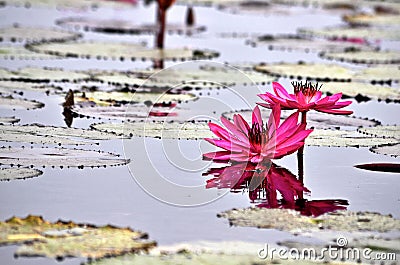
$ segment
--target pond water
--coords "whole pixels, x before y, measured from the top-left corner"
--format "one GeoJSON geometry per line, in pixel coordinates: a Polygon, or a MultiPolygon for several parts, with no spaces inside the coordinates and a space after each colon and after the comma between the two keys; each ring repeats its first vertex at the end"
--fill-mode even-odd
{"type": "MultiPolygon", "coordinates": [[[[25,180],[0,183],[0,219],[4,220],[14,216],[24,217],[29,214],[41,215],[46,219],[53,221],[60,219],[91,223],[98,225],[108,224],[127,226],[147,232],[160,246],[187,242],[210,241],[243,241],[256,243],[275,242],[295,238],[289,233],[274,230],[234,227],[230,227],[226,219],[217,218],[217,213],[234,208],[243,208],[251,205],[247,193],[232,194],[220,190],[221,198],[201,206],[185,207],[174,206],[153,198],[141,188],[132,176],[127,166],[96,169],[62,169],[43,168],[43,176],[25,180]]],[[[245,44],[245,38],[220,38],[221,33],[246,33],[250,35],[258,33],[295,33],[298,27],[321,27],[343,23],[338,13],[330,13],[310,8],[288,8],[289,15],[279,12],[266,15],[234,14],[207,7],[195,7],[197,23],[207,27],[207,32],[191,36],[166,35],[166,47],[186,46],[218,50],[221,54],[214,62],[271,62],[324,61],[314,53],[270,51],[262,47],[253,48],[245,44]]],[[[307,198],[318,199],[344,199],[349,201],[348,209],[352,211],[369,211],[378,212],[400,218],[399,175],[394,173],[369,172],[354,168],[355,164],[375,162],[399,162],[398,158],[374,154],[366,148],[307,147],[305,149],[305,186],[312,192],[307,198]]],[[[184,185],[204,185],[207,177],[201,175],[208,164],[199,160],[201,150],[206,144],[200,140],[179,140],[173,142],[180,147],[182,152],[194,160],[192,166],[201,169],[191,172],[177,169],[162,151],[163,140],[146,138],[146,148],[151,151],[147,153],[140,149],[130,152],[133,165],[140,174],[147,174],[146,161],[151,159],[167,180],[184,185]]],[[[101,9],[94,11],[59,11],[51,9],[0,7],[0,26],[6,26],[15,23],[34,26],[53,26],[56,19],[75,16],[110,19],[124,18],[137,22],[153,22],[155,8],[139,6],[131,9],[101,9]]],[[[93,69],[126,70],[152,66],[151,62],[107,61],[76,59],[46,60],[10,60],[0,59],[1,67],[13,69],[29,65],[40,66],[53,66],[79,70],[93,69]]],[[[62,107],[63,97],[36,92],[26,92],[23,97],[41,100],[46,106],[40,110],[20,111],[1,110],[1,116],[13,115],[21,118],[20,124],[39,123],[46,125],[65,126],[62,107]]],[[[202,97],[198,101],[182,104],[187,108],[199,111],[205,109],[215,119],[223,112],[249,108],[239,102],[220,107],[218,101],[235,102],[233,91],[249,95],[248,102],[255,104],[257,93],[271,89],[271,85],[256,87],[236,86],[230,90],[212,90],[208,97],[216,99],[214,106],[202,97]]],[[[355,102],[350,106],[356,116],[376,119],[385,124],[399,124],[400,104],[372,101],[361,103],[355,102]]],[[[0,248],[0,259],[2,264],[51,264],[59,262],[41,258],[13,258],[14,246],[0,248]]],[[[84,39],[102,40],[143,41],[153,45],[153,36],[110,35],[84,32],[84,39]]],[[[95,149],[124,154],[124,142],[120,139],[101,142],[95,149]]],[[[168,12],[168,20],[172,22],[183,22],[186,7],[177,5],[168,12]]],[[[298,170],[296,156],[289,156],[275,162],[294,173],[298,170]]],[[[75,118],[72,127],[86,128],[99,120],[75,118]]],[[[62,264],[79,264],[80,259],[68,259],[62,264]]],[[[396,44],[389,42],[382,44],[393,48],[396,44]]],[[[133,140],[132,146],[144,139],[138,138],[133,140]]],[[[289,80],[281,79],[283,84],[289,84],[289,80]]],[[[174,62],[166,62],[166,66],[173,66],[174,62]]],[[[206,91],[194,91],[195,95],[206,91]]]]}

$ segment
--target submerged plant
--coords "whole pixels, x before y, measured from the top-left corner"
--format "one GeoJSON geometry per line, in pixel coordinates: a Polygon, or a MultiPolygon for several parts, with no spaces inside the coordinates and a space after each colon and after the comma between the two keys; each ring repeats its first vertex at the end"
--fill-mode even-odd
{"type": "Polygon", "coordinates": [[[313,130],[306,130],[306,124],[298,124],[298,112],[291,114],[281,125],[280,120],[281,110],[279,105],[275,105],[269,118],[268,123],[264,125],[261,115],[260,109],[256,106],[253,111],[251,124],[247,123],[240,114],[234,114],[233,123],[221,116],[221,122],[227,128],[225,129],[214,123],[209,123],[209,128],[219,139],[206,138],[205,140],[218,147],[224,149],[224,151],[211,152],[203,155],[205,159],[225,162],[234,161],[238,162],[249,161],[253,163],[259,163],[265,160],[278,159],[283,157],[296,151],[304,145],[304,140],[313,130]]]}

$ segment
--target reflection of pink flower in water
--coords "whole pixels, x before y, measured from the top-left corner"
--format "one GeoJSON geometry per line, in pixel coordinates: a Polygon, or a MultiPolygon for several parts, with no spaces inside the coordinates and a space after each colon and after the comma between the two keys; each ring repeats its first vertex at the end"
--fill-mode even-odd
{"type": "Polygon", "coordinates": [[[305,112],[313,109],[320,112],[335,114],[344,114],[346,115],[354,113],[352,111],[344,110],[339,110],[351,104],[351,101],[345,101],[339,102],[342,96],[342,93],[338,93],[331,96],[322,97],[322,93],[318,84],[313,85],[309,82],[304,83],[300,82],[292,82],[294,89],[294,94],[289,94],[283,86],[276,82],[273,82],[273,87],[275,95],[271,93],[267,92],[264,94],[259,94],[259,97],[267,103],[257,103],[261,106],[271,108],[277,104],[281,105],[282,109],[296,109],[301,112],[305,112]]]}
{"type": "Polygon", "coordinates": [[[337,200],[333,199],[323,200],[313,200],[309,201],[303,198],[303,193],[309,191],[290,171],[286,169],[269,162],[268,164],[264,162],[259,164],[243,162],[223,167],[210,169],[202,175],[211,175],[215,176],[207,181],[206,188],[216,188],[221,189],[228,188],[233,192],[241,192],[248,189],[249,197],[252,202],[262,202],[256,207],[265,208],[276,208],[293,209],[300,212],[302,215],[311,216],[318,216],[325,213],[340,210],[345,210],[348,204],[347,200],[337,200]],[[278,192],[282,198],[278,200],[278,192]]]}
{"type": "Polygon", "coordinates": [[[250,196],[253,197],[262,191],[264,191],[273,204],[277,204],[277,191],[281,194],[283,199],[289,203],[294,204],[297,197],[304,192],[308,192],[308,189],[288,170],[272,163],[263,163],[259,164],[249,163],[239,163],[221,168],[211,168],[203,175],[214,175],[214,178],[207,180],[206,188],[216,188],[220,189],[225,188],[230,188],[232,192],[237,192],[247,188],[250,188],[250,196]],[[251,187],[254,182],[256,186],[251,187]]]}
{"type": "Polygon", "coordinates": [[[266,159],[277,159],[294,152],[304,145],[304,139],[313,131],[305,129],[305,124],[298,124],[298,112],[294,113],[290,116],[280,125],[280,119],[281,111],[279,105],[275,105],[269,118],[268,123],[264,125],[259,107],[255,107],[252,116],[252,123],[249,125],[240,114],[235,114],[233,118],[233,123],[221,116],[221,122],[227,128],[225,129],[218,125],[213,123],[209,123],[210,130],[220,139],[212,139],[208,138],[204,139],[212,144],[226,150],[222,151],[212,152],[204,154],[205,159],[217,161],[236,161],[238,162],[249,161],[253,163],[258,163],[266,159]]]}

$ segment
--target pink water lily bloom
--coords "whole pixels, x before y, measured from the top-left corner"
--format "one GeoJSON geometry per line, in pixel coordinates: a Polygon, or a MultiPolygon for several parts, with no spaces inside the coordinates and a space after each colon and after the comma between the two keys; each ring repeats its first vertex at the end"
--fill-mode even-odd
{"type": "Polygon", "coordinates": [[[205,140],[218,147],[224,149],[224,151],[211,152],[203,155],[204,159],[212,160],[222,162],[234,161],[239,162],[248,161],[254,163],[259,163],[265,159],[278,159],[286,155],[293,153],[303,146],[305,138],[313,131],[305,129],[306,125],[298,123],[298,112],[292,114],[281,124],[280,122],[281,110],[279,105],[275,105],[269,118],[268,123],[264,125],[259,107],[255,107],[252,113],[252,121],[249,125],[240,114],[235,114],[233,118],[233,123],[222,116],[221,121],[226,129],[214,123],[209,123],[209,128],[220,139],[214,139],[206,138],[205,140]]]}
{"type": "Polygon", "coordinates": [[[259,103],[257,104],[264,107],[271,108],[277,104],[281,105],[282,109],[297,109],[301,112],[306,112],[310,110],[316,110],[316,111],[334,114],[342,114],[346,115],[354,113],[348,110],[340,110],[343,108],[351,104],[351,101],[343,101],[339,102],[342,96],[342,93],[338,93],[331,96],[322,97],[319,84],[313,85],[309,82],[304,83],[300,82],[292,82],[294,89],[294,94],[289,94],[285,88],[277,82],[273,82],[273,88],[275,95],[268,92],[257,95],[267,103],[259,103]]]}

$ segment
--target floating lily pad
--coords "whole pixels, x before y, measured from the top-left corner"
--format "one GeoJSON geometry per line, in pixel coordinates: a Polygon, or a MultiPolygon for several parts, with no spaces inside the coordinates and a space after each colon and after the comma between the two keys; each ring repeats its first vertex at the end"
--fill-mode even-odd
{"type": "MultiPolygon", "coordinates": [[[[131,21],[127,20],[116,20],[94,19],[82,17],[72,17],[61,19],[56,21],[57,24],[68,29],[73,30],[79,30],[99,32],[115,34],[153,34],[157,32],[157,24],[136,24],[131,21]]],[[[167,34],[192,34],[202,32],[206,30],[206,26],[193,25],[195,26],[189,26],[177,24],[167,24],[165,29],[167,34]]]]}
{"type": "Polygon", "coordinates": [[[277,5],[272,4],[271,1],[261,0],[257,0],[255,1],[232,1],[219,4],[218,7],[219,10],[228,12],[236,14],[265,15],[273,14],[278,15],[291,15],[292,11],[288,8],[277,5]]]}
{"type": "Polygon", "coordinates": [[[314,7],[328,9],[348,10],[352,11],[357,9],[360,1],[352,1],[352,2],[340,0],[273,0],[272,2],[279,4],[284,4],[293,6],[314,7]]]}
{"type": "Polygon", "coordinates": [[[377,154],[390,155],[388,156],[399,157],[400,155],[400,143],[394,143],[396,144],[391,144],[376,146],[371,148],[370,151],[377,154]]]}
{"type": "Polygon", "coordinates": [[[56,148],[9,148],[3,147],[1,150],[0,164],[37,167],[43,166],[44,167],[48,166],[55,167],[75,167],[79,168],[90,167],[100,167],[124,165],[130,162],[129,159],[125,159],[119,158],[119,156],[115,154],[98,151],[76,149],[56,148]]]}
{"type": "Polygon", "coordinates": [[[189,48],[170,48],[162,50],[148,48],[142,45],[133,43],[96,42],[68,42],[62,43],[43,43],[27,45],[27,48],[35,52],[66,57],[82,58],[91,59],[89,58],[103,59],[134,60],[138,59],[147,60],[181,60],[210,59],[219,56],[219,53],[211,50],[197,50],[189,48]]]}
{"type": "Polygon", "coordinates": [[[4,222],[0,222],[0,244],[22,244],[16,251],[16,256],[40,256],[61,259],[67,257],[82,257],[94,259],[121,255],[129,253],[136,253],[140,251],[147,251],[156,245],[155,241],[143,240],[147,238],[147,234],[135,231],[130,228],[120,228],[109,225],[97,227],[91,224],[68,222],[64,221],[50,222],[44,219],[40,216],[34,216],[30,215],[24,218],[13,217],[4,222]]]}
{"type": "Polygon", "coordinates": [[[400,63],[400,52],[394,51],[350,51],[348,52],[330,52],[320,54],[324,58],[332,60],[349,62],[353,63],[370,64],[395,64],[400,63]]]}
{"type": "Polygon", "coordinates": [[[282,230],[297,233],[302,232],[326,230],[355,232],[358,231],[370,231],[385,232],[395,230],[400,230],[400,220],[396,219],[389,215],[382,215],[378,213],[362,212],[339,211],[322,215],[316,218],[303,216],[294,210],[278,209],[245,208],[247,209],[235,209],[220,213],[218,217],[228,218],[230,225],[274,229],[282,230]]]}
{"type": "Polygon", "coordinates": [[[44,54],[36,53],[28,50],[23,47],[17,46],[0,46],[0,58],[14,60],[12,59],[25,60],[29,60],[46,59],[46,60],[59,58],[60,57],[44,54]]]}
{"type": "Polygon", "coordinates": [[[346,147],[368,147],[381,145],[386,144],[393,144],[398,142],[398,140],[394,138],[375,137],[362,134],[355,131],[333,130],[327,130],[315,129],[305,141],[306,145],[317,146],[323,146],[346,147]]]}
{"type": "Polygon", "coordinates": [[[31,125],[0,125],[0,140],[8,142],[20,142],[33,143],[48,144],[71,145],[93,144],[97,142],[84,141],[84,139],[93,141],[100,140],[108,140],[118,138],[115,134],[105,133],[90,129],[84,129],[60,127],[47,126],[35,124],[31,125]]]}
{"type": "Polygon", "coordinates": [[[357,25],[380,26],[398,26],[400,23],[400,18],[398,14],[397,15],[391,14],[372,14],[360,13],[358,14],[353,14],[345,15],[343,18],[346,22],[353,25],[357,25]]]}
{"type": "Polygon", "coordinates": [[[126,7],[127,5],[131,5],[131,1],[111,1],[87,0],[83,1],[77,0],[4,0],[1,2],[5,5],[30,8],[31,7],[41,7],[61,9],[85,10],[89,9],[96,9],[100,7],[113,7],[117,8],[126,7]]]}
{"type": "MultiPolygon", "coordinates": [[[[365,126],[365,127],[378,125],[380,122],[375,120],[371,120],[364,118],[358,118],[353,116],[335,115],[328,114],[314,111],[307,112],[307,126],[319,129],[332,129],[342,127],[350,127],[357,128],[361,126],[365,126]]],[[[224,113],[221,115],[228,119],[233,120],[233,114],[240,114],[246,120],[251,120],[252,114],[252,110],[244,110],[240,111],[235,111],[224,113]]],[[[261,113],[263,120],[267,120],[271,113],[271,109],[262,108],[261,113]]],[[[281,119],[283,120],[287,118],[294,111],[283,110],[281,113],[281,119]]]]}
{"type": "Polygon", "coordinates": [[[212,133],[209,129],[207,122],[188,122],[184,123],[174,122],[126,122],[122,124],[99,123],[91,125],[94,129],[99,130],[105,132],[111,132],[128,137],[150,137],[154,138],[175,139],[200,139],[208,137],[213,137],[212,133]]]}
{"type": "MultiPolygon", "coordinates": [[[[36,177],[41,175],[44,173],[41,171],[36,169],[22,168],[1,168],[0,171],[0,181],[6,181],[24,179],[36,177]]],[[[1,238],[0,240],[0,245],[1,243],[1,238]]]]}
{"type": "Polygon", "coordinates": [[[64,31],[58,29],[44,28],[25,27],[13,26],[15,27],[0,28],[0,40],[4,41],[19,42],[29,41],[29,42],[52,41],[68,41],[75,40],[81,37],[80,34],[64,31]]]}
{"type": "Polygon", "coordinates": [[[81,117],[86,117],[103,119],[110,120],[118,120],[130,122],[131,121],[136,121],[140,122],[149,121],[180,121],[197,120],[193,118],[193,113],[189,108],[173,107],[171,108],[167,107],[147,106],[143,104],[132,104],[134,105],[110,106],[99,106],[75,107],[71,109],[73,113],[81,117]]]}
{"type": "Polygon", "coordinates": [[[109,92],[99,91],[95,91],[93,92],[85,92],[85,98],[78,97],[83,93],[75,93],[75,98],[79,105],[79,101],[90,101],[96,103],[96,105],[108,105],[130,103],[141,103],[148,102],[151,104],[159,103],[182,102],[186,102],[198,99],[194,94],[175,94],[165,93],[143,92],[125,92],[113,91],[109,92]]]}
{"type": "Polygon", "coordinates": [[[298,29],[299,33],[308,36],[315,36],[328,38],[335,39],[345,39],[356,38],[372,40],[400,40],[400,32],[395,29],[381,28],[359,27],[326,27],[328,28],[316,29],[298,29]]]}
{"type": "Polygon", "coordinates": [[[369,67],[360,71],[355,74],[354,79],[355,80],[367,81],[373,83],[371,84],[384,83],[392,84],[392,82],[396,82],[400,81],[400,67],[397,65],[380,65],[382,66],[369,67]]]}
{"type": "Polygon", "coordinates": [[[354,72],[348,68],[333,64],[309,63],[300,62],[296,64],[292,63],[263,64],[255,66],[255,70],[275,76],[280,77],[286,77],[292,79],[304,79],[304,78],[327,82],[332,81],[336,81],[349,82],[353,76],[354,72]]]}
{"type": "Polygon", "coordinates": [[[35,82],[31,82],[5,81],[0,81],[0,93],[9,94],[16,93],[22,95],[24,91],[39,91],[47,93],[54,92],[58,92],[62,91],[62,88],[57,86],[52,86],[35,82]]]}
{"type": "Polygon", "coordinates": [[[10,78],[3,78],[3,80],[7,79],[11,79],[13,81],[37,82],[46,82],[55,81],[64,82],[79,81],[88,79],[91,77],[87,74],[82,72],[68,70],[60,68],[50,68],[28,67],[19,69],[14,72],[14,76],[10,78]]]}
{"type": "Polygon", "coordinates": [[[355,43],[334,41],[333,40],[305,38],[297,35],[262,35],[247,41],[247,42],[253,46],[260,46],[262,47],[267,46],[269,50],[288,50],[286,51],[298,50],[308,52],[337,51],[358,50],[371,50],[375,48],[370,46],[355,43]]]}
{"type": "Polygon", "coordinates": [[[16,78],[19,76],[15,74],[15,72],[9,70],[4,68],[0,68],[0,78],[1,80],[5,79],[9,79],[16,78]]]}
{"type": "Polygon", "coordinates": [[[165,88],[169,89],[174,88],[220,88],[225,86],[244,85],[249,85],[253,84],[260,85],[264,85],[275,80],[273,77],[253,71],[245,70],[236,70],[232,68],[222,66],[220,67],[216,67],[208,65],[204,65],[197,69],[180,69],[168,68],[161,71],[157,70],[140,70],[129,72],[118,72],[97,74],[94,78],[107,83],[114,85],[137,87],[156,88],[165,88]]]}
{"type": "Polygon", "coordinates": [[[16,123],[20,121],[20,119],[13,116],[11,117],[0,117],[0,124],[12,124],[16,123]]]}
{"type": "Polygon", "coordinates": [[[18,109],[27,109],[27,110],[31,109],[35,109],[44,107],[44,104],[40,102],[32,100],[23,99],[19,98],[15,98],[11,96],[3,97],[4,96],[0,97],[0,108],[7,109],[17,110],[18,109]]]}
{"type": "Polygon", "coordinates": [[[363,134],[369,135],[374,137],[391,138],[392,138],[400,140],[400,126],[396,125],[393,125],[385,126],[382,125],[380,126],[365,128],[358,128],[357,131],[363,134]]]}
{"type": "Polygon", "coordinates": [[[355,167],[361,169],[372,171],[385,172],[400,173],[400,164],[396,163],[370,163],[366,164],[358,164],[353,167],[355,167]]]}
{"type": "Polygon", "coordinates": [[[380,100],[399,102],[400,100],[400,89],[381,85],[374,85],[366,83],[358,82],[326,82],[321,86],[321,91],[332,94],[339,93],[343,93],[344,96],[354,98],[358,101],[367,101],[371,99],[380,100]]]}

